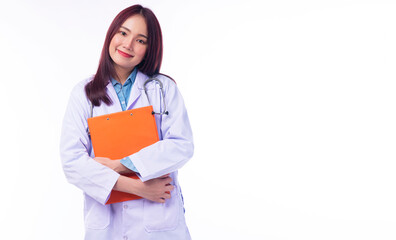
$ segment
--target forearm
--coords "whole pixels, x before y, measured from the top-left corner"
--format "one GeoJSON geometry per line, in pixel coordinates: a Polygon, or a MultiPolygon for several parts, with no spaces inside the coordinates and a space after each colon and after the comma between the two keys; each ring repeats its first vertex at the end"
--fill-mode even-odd
{"type": "Polygon", "coordinates": [[[142,182],[138,179],[130,178],[128,177],[120,175],[118,179],[113,188],[113,190],[115,190],[132,194],[139,195],[140,194],[138,190],[138,181],[142,182]]]}
{"type": "MultiPolygon", "coordinates": [[[[139,171],[140,177],[142,181],[148,181],[164,174],[176,171],[179,169],[192,157],[194,149],[192,131],[182,97],[175,84],[167,79],[162,79],[167,83],[166,90],[165,99],[169,115],[164,115],[160,118],[157,117],[157,125],[160,129],[160,141],[157,142],[145,148],[130,156],[130,159],[139,171]]],[[[162,111],[159,107],[162,103],[152,104],[158,108],[154,111],[162,111]]]]}
{"type": "Polygon", "coordinates": [[[102,157],[95,157],[94,160],[107,167],[122,175],[126,175],[132,173],[134,173],[134,171],[133,171],[125,166],[125,165],[121,163],[121,160],[112,160],[108,158],[102,157]]]}
{"type": "Polygon", "coordinates": [[[63,169],[68,182],[76,186],[82,190],[86,194],[97,201],[103,204],[106,203],[108,196],[113,188],[115,183],[119,177],[118,173],[98,163],[87,156],[82,156],[76,159],[68,154],[64,153],[63,155],[63,169]]]}
{"type": "Polygon", "coordinates": [[[139,171],[140,176],[139,176],[142,181],[145,181],[156,178],[165,174],[173,172],[179,169],[189,160],[192,155],[193,151],[193,146],[192,142],[190,142],[178,139],[164,139],[148,147],[143,149],[131,156],[131,159],[136,167],[139,171]]]}

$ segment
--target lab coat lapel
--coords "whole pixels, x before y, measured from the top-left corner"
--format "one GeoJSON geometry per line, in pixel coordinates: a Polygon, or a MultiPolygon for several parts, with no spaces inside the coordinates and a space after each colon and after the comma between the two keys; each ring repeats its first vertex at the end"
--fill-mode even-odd
{"type": "Polygon", "coordinates": [[[122,111],[122,108],[118,98],[117,93],[116,93],[114,88],[111,82],[109,82],[107,86],[107,91],[109,92],[111,100],[113,101],[113,104],[110,106],[114,108],[115,112],[119,112],[122,111]]]}
{"type": "MultiPolygon", "coordinates": [[[[142,91],[144,91],[143,86],[144,82],[147,77],[147,76],[139,71],[137,72],[136,78],[131,90],[130,96],[128,102],[128,108],[126,109],[132,109],[136,105],[137,101],[141,96],[142,95],[142,91]]],[[[136,106],[139,107],[141,106],[136,106]]]]}

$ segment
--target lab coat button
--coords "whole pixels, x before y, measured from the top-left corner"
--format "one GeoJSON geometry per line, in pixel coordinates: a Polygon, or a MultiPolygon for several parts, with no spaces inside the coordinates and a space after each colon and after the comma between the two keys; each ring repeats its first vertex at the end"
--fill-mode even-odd
{"type": "Polygon", "coordinates": [[[128,205],[124,205],[123,208],[126,209],[128,208],[128,205]]]}

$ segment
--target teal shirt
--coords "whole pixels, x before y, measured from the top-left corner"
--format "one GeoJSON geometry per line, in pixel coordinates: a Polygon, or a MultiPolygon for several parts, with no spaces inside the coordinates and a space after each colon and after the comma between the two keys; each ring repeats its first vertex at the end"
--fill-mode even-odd
{"type": "MultiPolygon", "coordinates": [[[[131,89],[135,81],[137,73],[137,69],[135,68],[128,77],[126,81],[125,81],[123,85],[114,79],[112,77],[111,82],[116,92],[121,105],[122,110],[125,111],[127,108],[128,100],[130,95],[131,89]]],[[[139,172],[138,171],[132,162],[129,157],[126,157],[120,160],[121,164],[122,164],[129,169],[135,172],[139,172]]]]}

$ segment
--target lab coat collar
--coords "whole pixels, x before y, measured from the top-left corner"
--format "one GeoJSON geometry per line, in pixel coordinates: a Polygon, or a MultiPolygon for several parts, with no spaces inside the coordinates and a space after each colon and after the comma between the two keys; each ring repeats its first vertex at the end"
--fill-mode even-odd
{"type": "Polygon", "coordinates": [[[107,89],[107,91],[110,95],[110,99],[112,100],[113,104],[112,104],[116,109],[118,112],[122,111],[122,108],[120,103],[119,102],[118,96],[111,81],[109,81],[106,87],[107,89]]]}
{"type": "MultiPolygon", "coordinates": [[[[132,106],[135,105],[137,99],[142,95],[142,91],[144,91],[144,83],[148,78],[148,76],[143,73],[139,71],[138,70],[135,81],[132,87],[130,95],[128,101],[128,105],[127,110],[132,109],[132,106]]],[[[122,111],[121,106],[120,104],[116,104],[115,103],[115,101],[119,101],[118,97],[112,84],[110,80],[107,86],[108,92],[109,92],[113,101],[114,102],[112,103],[118,106],[119,105],[119,111],[122,111]]]]}
{"type": "MultiPolygon", "coordinates": [[[[137,99],[141,96],[143,91],[144,91],[144,84],[145,82],[148,78],[148,76],[143,73],[139,71],[138,70],[135,81],[132,87],[130,96],[128,102],[128,108],[126,109],[132,109],[132,106],[135,105],[137,99]]],[[[148,102],[147,103],[148,105],[148,102]]]]}
{"type": "Polygon", "coordinates": [[[145,74],[139,71],[138,72],[136,76],[135,83],[137,87],[141,90],[144,90],[144,83],[148,78],[149,77],[145,74]]]}

